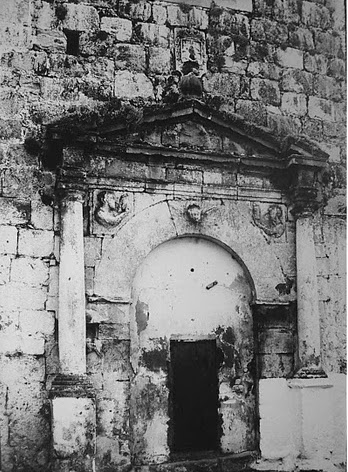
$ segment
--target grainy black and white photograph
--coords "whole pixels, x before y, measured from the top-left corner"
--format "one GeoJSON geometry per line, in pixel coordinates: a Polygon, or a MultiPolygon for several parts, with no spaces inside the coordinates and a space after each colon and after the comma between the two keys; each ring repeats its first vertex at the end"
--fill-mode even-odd
{"type": "Polygon", "coordinates": [[[0,472],[346,472],[346,457],[346,16],[346,0],[0,0],[0,472]]]}

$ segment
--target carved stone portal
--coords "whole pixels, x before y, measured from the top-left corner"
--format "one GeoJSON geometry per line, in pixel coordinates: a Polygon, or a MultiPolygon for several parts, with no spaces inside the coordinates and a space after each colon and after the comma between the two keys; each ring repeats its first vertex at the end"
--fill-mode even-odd
{"type": "Polygon", "coordinates": [[[285,230],[285,225],[283,211],[282,207],[276,204],[269,205],[266,211],[262,213],[261,210],[260,205],[254,203],[252,212],[253,218],[254,223],[268,235],[277,238],[281,237],[285,230]]]}
{"type": "Polygon", "coordinates": [[[95,211],[94,215],[97,222],[102,225],[108,227],[113,227],[119,224],[130,211],[130,199],[128,194],[123,194],[119,197],[116,196],[115,192],[109,191],[101,191],[97,196],[97,202],[95,211]]]}

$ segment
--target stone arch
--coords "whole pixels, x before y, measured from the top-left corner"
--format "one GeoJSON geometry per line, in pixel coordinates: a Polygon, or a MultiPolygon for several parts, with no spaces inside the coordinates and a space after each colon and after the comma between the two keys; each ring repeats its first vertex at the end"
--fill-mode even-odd
{"type": "MultiPolygon", "coordinates": [[[[94,290],[96,297],[128,304],[131,329],[131,362],[134,372],[131,390],[130,409],[133,435],[132,452],[135,462],[144,463],[155,461],[162,462],[168,460],[169,448],[167,438],[169,417],[162,413],[168,410],[167,372],[161,368],[151,373],[142,360],[142,347],[135,320],[136,300],[132,300],[132,288],[137,272],[147,258],[157,249],[174,241],[198,238],[215,245],[227,254],[240,268],[245,277],[244,283],[249,286],[248,302],[242,311],[248,321],[245,326],[252,326],[250,303],[261,301],[279,301],[280,296],[275,288],[277,284],[285,282],[281,265],[268,238],[253,222],[251,204],[246,201],[225,200],[169,199],[161,196],[161,201],[145,206],[145,202],[151,201],[151,196],[135,195],[134,214],[103,241],[101,261],[96,265],[94,290]],[[187,216],[187,208],[193,201],[202,208],[202,218],[195,222],[187,216]],[[138,406],[145,398],[150,399],[153,409],[138,406]],[[145,412],[150,414],[145,418],[140,416],[145,412]],[[264,273],[264,267],[268,267],[268,273],[264,273]],[[142,418],[141,424],[137,421],[142,418]]],[[[231,380],[228,373],[230,369],[223,370],[220,395],[226,399],[221,414],[224,418],[222,425],[226,433],[221,436],[222,451],[227,452],[240,452],[255,445],[257,435],[255,431],[256,417],[256,395],[251,372],[254,368],[252,358],[245,361],[245,376],[238,374],[231,380]],[[238,435],[232,440],[229,436],[232,422],[234,431],[237,424],[238,435]],[[242,418],[246,411],[249,419],[246,423],[242,418]],[[241,391],[245,396],[240,403],[241,391]],[[232,405],[237,405],[234,412],[232,405]]],[[[165,364],[171,339],[162,340],[160,335],[144,347],[147,352],[155,351],[165,364]]],[[[214,335],[229,353],[233,352],[234,339],[227,322],[220,333],[214,331],[214,335]]],[[[253,339],[252,330],[245,339],[253,339]]]]}
{"type": "Polygon", "coordinates": [[[96,268],[94,290],[96,296],[112,299],[130,299],[132,284],[137,268],[149,253],[159,245],[171,239],[189,235],[195,235],[215,241],[229,251],[245,269],[252,282],[254,301],[270,302],[282,299],[276,288],[277,284],[286,282],[283,270],[280,263],[267,239],[260,229],[252,224],[251,212],[248,202],[240,202],[228,201],[222,205],[220,203],[205,219],[201,224],[193,224],[184,216],[188,201],[178,200],[165,200],[147,207],[136,213],[123,226],[119,228],[111,238],[104,238],[101,259],[96,268]],[[263,267],[268,267],[268,274],[264,273],[263,267]]]}
{"type": "Polygon", "coordinates": [[[222,360],[216,374],[218,392],[216,412],[220,419],[218,438],[220,450],[225,453],[238,453],[256,448],[256,410],[253,319],[250,304],[253,297],[252,279],[228,248],[206,236],[194,235],[183,235],[164,242],[153,250],[141,263],[134,278],[130,312],[131,334],[131,360],[135,374],[132,381],[131,396],[132,454],[136,463],[146,463],[153,460],[160,462],[167,461],[173,445],[172,441],[175,419],[167,412],[171,410],[172,381],[170,368],[173,343],[200,344],[202,340],[215,343],[222,360]]]}

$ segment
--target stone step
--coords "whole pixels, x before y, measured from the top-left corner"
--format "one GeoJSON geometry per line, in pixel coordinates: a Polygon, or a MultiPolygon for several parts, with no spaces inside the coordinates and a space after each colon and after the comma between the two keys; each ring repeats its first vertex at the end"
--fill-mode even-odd
{"type": "Polygon", "coordinates": [[[239,454],[228,455],[204,454],[204,457],[198,456],[187,458],[183,458],[180,461],[178,456],[174,462],[139,466],[134,467],[134,472],[253,472],[249,465],[257,458],[257,453],[253,451],[239,454]]]}

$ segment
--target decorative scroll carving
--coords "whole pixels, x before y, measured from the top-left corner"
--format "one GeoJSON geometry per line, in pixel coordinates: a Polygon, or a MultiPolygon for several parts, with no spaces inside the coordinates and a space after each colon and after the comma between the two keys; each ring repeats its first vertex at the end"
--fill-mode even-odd
{"type": "Polygon", "coordinates": [[[120,223],[129,212],[130,210],[130,200],[128,194],[123,194],[118,198],[113,191],[103,191],[98,194],[97,199],[97,203],[95,211],[95,218],[98,223],[104,226],[111,227],[115,226],[120,223]]]}
{"type": "Polygon", "coordinates": [[[267,211],[262,214],[260,206],[258,204],[254,204],[252,214],[254,223],[268,235],[273,237],[278,238],[283,234],[285,230],[285,226],[283,212],[282,207],[276,204],[269,205],[267,211]]]}

